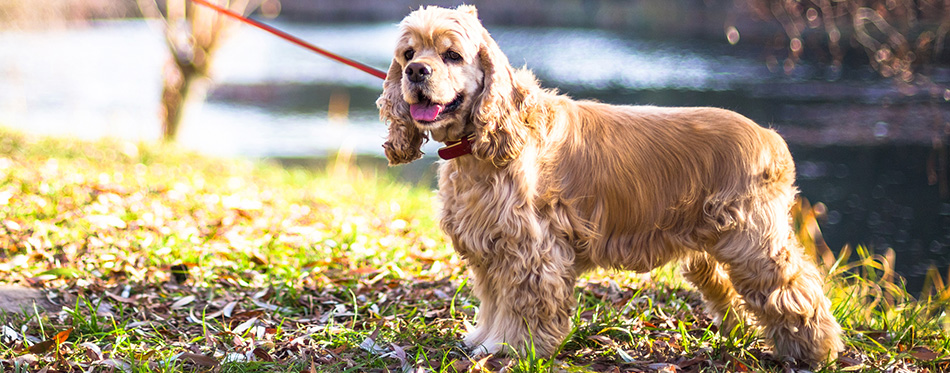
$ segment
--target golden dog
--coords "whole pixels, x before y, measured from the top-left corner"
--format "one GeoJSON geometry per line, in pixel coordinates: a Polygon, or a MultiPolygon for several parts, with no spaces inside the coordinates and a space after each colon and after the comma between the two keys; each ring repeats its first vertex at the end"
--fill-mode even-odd
{"type": "Polygon", "coordinates": [[[572,99],[542,87],[527,69],[513,69],[470,6],[447,9],[432,6],[412,12],[400,24],[401,33],[378,106],[389,131],[383,150],[392,165],[413,161],[422,156],[421,145],[429,138],[447,145],[439,153],[449,159],[440,164],[439,193],[442,204],[441,226],[474,274],[474,293],[481,301],[475,328],[465,338],[466,344],[481,352],[499,352],[507,345],[522,353],[531,343],[542,356],[552,354],[570,330],[576,276],[596,266],[644,272],[673,260],[685,260],[685,277],[701,291],[709,312],[722,322],[725,331],[744,321],[757,324],[778,354],[811,363],[834,359],[842,348],[841,330],[823,293],[820,273],[791,232],[789,211],[796,194],[794,162],[782,137],[736,113],[716,108],[664,108],[649,106],[616,106],[572,99]]]}

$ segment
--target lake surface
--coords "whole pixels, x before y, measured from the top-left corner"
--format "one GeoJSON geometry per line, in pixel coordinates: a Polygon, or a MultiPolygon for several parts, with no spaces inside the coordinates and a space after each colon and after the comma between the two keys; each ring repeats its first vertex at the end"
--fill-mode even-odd
{"type": "MultiPolygon", "coordinates": [[[[821,224],[827,242],[834,250],[846,244],[864,244],[879,252],[891,246],[897,251],[897,271],[910,279],[910,288],[918,288],[925,270],[933,264],[945,272],[950,263],[950,101],[950,91],[901,93],[866,67],[836,71],[805,65],[789,76],[767,70],[761,50],[702,42],[671,42],[642,40],[633,35],[598,30],[489,27],[513,65],[532,68],[546,87],[555,87],[576,98],[590,98],[610,103],[673,106],[715,106],[734,110],[783,133],[797,161],[802,196],[828,207],[821,224]]],[[[216,85],[205,104],[191,111],[180,133],[182,145],[213,155],[307,159],[327,156],[342,148],[378,157],[386,130],[378,120],[374,102],[381,89],[381,80],[320,57],[262,32],[241,27],[221,49],[214,71],[216,85]],[[329,112],[331,100],[344,109],[329,112]]],[[[136,140],[153,140],[159,138],[158,103],[165,49],[160,30],[143,22],[107,22],[85,29],[27,32],[0,32],[0,124],[33,132],[92,138],[107,136],[136,140]]],[[[319,26],[275,23],[278,27],[332,51],[383,69],[388,67],[397,34],[393,24],[319,26]]],[[[400,171],[416,182],[431,183],[431,157],[400,171]]],[[[950,86],[950,73],[945,69],[936,72],[935,80],[950,86]]],[[[439,145],[431,143],[424,150],[433,155],[439,145]]]]}

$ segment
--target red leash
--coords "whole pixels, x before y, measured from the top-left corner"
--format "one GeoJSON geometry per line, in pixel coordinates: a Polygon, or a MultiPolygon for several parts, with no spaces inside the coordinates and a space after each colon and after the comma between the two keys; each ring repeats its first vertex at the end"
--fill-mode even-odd
{"type": "Polygon", "coordinates": [[[285,32],[268,25],[245,17],[230,10],[204,0],[190,0],[193,2],[213,9],[221,13],[268,32],[281,38],[317,53],[365,72],[382,79],[386,78],[387,73],[381,70],[375,68],[330,52],[309,43],[285,32]]]}

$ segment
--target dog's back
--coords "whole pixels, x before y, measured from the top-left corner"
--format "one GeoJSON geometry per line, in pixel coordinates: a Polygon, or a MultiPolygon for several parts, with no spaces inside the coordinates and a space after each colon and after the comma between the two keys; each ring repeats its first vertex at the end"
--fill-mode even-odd
{"type": "Polygon", "coordinates": [[[732,111],[712,108],[665,108],[649,106],[613,106],[580,100],[576,104],[577,115],[566,116],[562,123],[554,123],[548,140],[555,144],[557,157],[548,160],[550,172],[545,176],[555,179],[564,201],[573,201],[579,215],[585,217],[597,231],[599,238],[594,240],[591,260],[595,265],[647,271],[682,254],[683,249],[701,250],[724,232],[745,221],[743,207],[758,200],[781,199],[789,205],[796,192],[794,185],[794,164],[784,141],[775,133],[732,111]]]}

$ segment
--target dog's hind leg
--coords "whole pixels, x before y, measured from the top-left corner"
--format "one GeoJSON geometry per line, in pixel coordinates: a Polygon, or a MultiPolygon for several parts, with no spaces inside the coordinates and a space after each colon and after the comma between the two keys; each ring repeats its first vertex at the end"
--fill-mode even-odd
{"type": "Polygon", "coordinates": [[[745,306],[732,284],[724,268],[710,256],[705,253],[699,253],[689,258],[683,267],[683,272],[686,279],[702,293],[707,312],[711,314],[718,323],[722,334],[727,335],[737,327],[746,327],[752,325],[749,315],[745,311],[745,306]]]}
{"type": "Polygon", "coordinates": [[[804,255],[802,247],[792,233],[788,214],[789,198],[782,196],[771,200],[751,202],[741,208],[746,212],[744,222],[736,229],[724,233],[719,242],[708,250],[717,260],[726,265],[731,282],[757,320],[766,338],[771,341],[777,354],[812,364],[834,359],[843,348],[840,327],[830,310],[831,305],[822,288],[823,281],[816,265],[804,255]]]}

